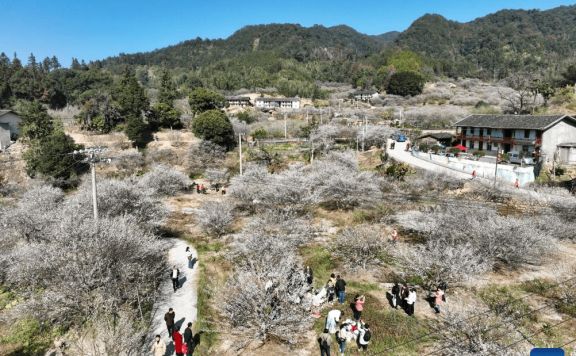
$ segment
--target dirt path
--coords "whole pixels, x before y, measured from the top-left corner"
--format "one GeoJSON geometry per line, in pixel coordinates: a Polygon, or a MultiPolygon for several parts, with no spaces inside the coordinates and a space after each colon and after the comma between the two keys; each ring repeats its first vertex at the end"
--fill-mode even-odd
{"type": "Polygon", "coordinates": [[[171,247],[168,253],[168,258],[170,265],[177,265],[180,271],[180,288],[175,293],[172,286],[172,282],[168,277],[170,271],[166,271],[166,280],[162,282],[160,288],[161,294],[153,309],[152,322],[150,330],[150,343],[155,335],[161,335],[162,339],[166,342],[167,348],[166,356],[174,355],[174,345],[172,340],[168,337],[168,333],[164,319],[165,314],[169,308],[174,308],[176,325],[181,327],[180,332],[183,333],[186,327],[188,322],[194,322],[197,317],[197,292],[195,282],[198,269],[198,263],[196,259],[192,270],[188,268],[188,263],[186,249],[189,246],[194,258],[197,258],[198,254],[192,246],[181,240],[175,239],[170,240],[171,247]]]}

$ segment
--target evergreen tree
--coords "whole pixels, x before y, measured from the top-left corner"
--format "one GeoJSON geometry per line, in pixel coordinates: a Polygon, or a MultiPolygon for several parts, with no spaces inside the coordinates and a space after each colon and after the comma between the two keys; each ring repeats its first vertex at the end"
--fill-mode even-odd
{"type": "Polygon", "coordinates": [[[164,69],[161,76],[161,81],[159,90],[157,98],[159,103],[165,104],[169,106],[169,107],[173,107],[173,101],[177,98],[177,94],[175,86],[169,71],[168,69],[164,69]]]}
{"type": "Polygon", "coordinates": [[[77,169],[74,163],[74,159],[71,154],[76,148],[73,139],[62,131],[58,130],[41,139],[32,141],[29,148],[23,155],[27,165],[27,172],[29,176],[33,177],[38,174],[42,174],[45,178],[60,179],[69,179],[77,176],[77,169]]]}
{"type": "Polygon", "coordinates": [[[424,88],[425,81],[425,77],[421,73],[414,71],[404,71],[400,72],[397,72],[392,75],[390,79],[390,82],[387,88],[387,92],[390,94],[405,96],[413,96],[421,94],[424,88]]]}
{"type": "Polygon", "coordinates": [[[56,70],[61,68],[61,66],[56,56],[53,56],[51,60],[51,64],[52,68],[56,70]]]}
{"type": "Polygon", "coordinates": [[[51,71],[52,67],[52,63],[49,57],[46,57],[42,62],[42,68],[45,73],[49,73],[51,71]]]}
{"type": "Polygon", "coordinates": [[[196,136],[205,140],[208,140],[220,145],[230,147],[234,142],[234,134],[233,127],[228,117],[224,113],[219,110],[210,110],[204,112],[196,117],[193,122],[193,131],[196,136]]]}
{"type": "Polygon", "coordinates": [[[72,60],[71,65],[71,69],[77,70],[81,69],[81,66],[77,59],[73,57],[72,60]]]}
{"type": "Polygon", "coordinates": [[[189,97],[189,102],[193,115],[205,112],[211,110],[215,110],[220,109],[224,107],[224,98],[221,94],[214,92],[209,91],[201,87],[195,89],[189,97]]]}
{"type": "Polygon", "coordinates": [[[149,106],[149,100],[145,93],[144,88],[139,84],[134,72],[132,72],[129,66],[126,66],[123,71],[115,93],[115,100],[119,103],[122,116],[126,118],[130,116],[137,118],[142,118],[142,111],[146,111],[149,106]]]}
{"type": "Polygon", "coordinates": [[[20,116],[22,120],[20,127],[21,135],[28,138],[32,141],[37,140],[41,140],[51,135],[54,131],[53,120],[52,118],[38,100],[34,100],[34,101],[24,106],[20,111],[20,116]]]}
{"type": "Polygon", "coordinates": [[[12,70],[14,71],[18,70],[22,68],[22,64],[20,60],[17,58],[17,54],[15,51],[14,56],[12,63],[12,70]]]}
{"type": "Polygon", "coordinates": [[[169,128],[177,127],[181,125],[180,119],[181,113],[180,111],[164,103],[157,103],[152,109],[151,116],[150,114],[149,121],[153,128],[164,127],[171,127],[169,128]]]}
{"type": "Polygon", "coordinates": [[[142,120],[141,116],[137,116],[130,114],[126,119],[126,127],[124,131],[129,140],[130,140],[135,144],[142,142],[143,135],[146,128],[146,124],[142,120]]]}

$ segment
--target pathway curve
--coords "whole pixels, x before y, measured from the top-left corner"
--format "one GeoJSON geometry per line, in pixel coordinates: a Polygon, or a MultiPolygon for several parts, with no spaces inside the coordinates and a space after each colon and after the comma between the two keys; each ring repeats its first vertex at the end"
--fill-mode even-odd
{"type": "Polygon", "coordinates": [[[182,240],[174,238],[169,240],[168,246],[171,246],[168,253],[169,266],[178,266],[180,273],[180,288],[175,292],[173,291],[172,282],[168,277],[170,270],[166,270],[166,279],[160,284],[160,295],[152,310],[152,322],[150,330],[150,343],[155,335],[160,335],[166,343],[167,347],[166,355],[174,355],[174,349],[173,341],[168,337],[168,333],[164,319],[165,312],[166,314],[169,308],[173,308],[175,313],[176,326],[180,326],[180,332],[183,334],[188,322],[194,322],[197,318],[197,297],[196,280],[198,271],[197,252],[193,247],[182,240]],[[189,269],[186,248],[189,246],[194,258],[194,269],[189,269]]]}
{"type": "MultiPolygon", "coordinates": [[[[395,148],[394,150],[388,149],[387,152],[389,156],[397,160],[402,161],[411,165],[417,167],[428,170],[438,172],[443,172],[455,178],[462,179],[471,179],[471,174],[461,172],[448,168],[439,165],[431,162],[414,157],[410,152],[405,151],[406,142],[396,142],[395,148]]],[[[390,143],[394,141],[388,139],[388,147],[390,147],[390,143]]],[[[481,177],[477,177],[478,180],[481,177]]]]}

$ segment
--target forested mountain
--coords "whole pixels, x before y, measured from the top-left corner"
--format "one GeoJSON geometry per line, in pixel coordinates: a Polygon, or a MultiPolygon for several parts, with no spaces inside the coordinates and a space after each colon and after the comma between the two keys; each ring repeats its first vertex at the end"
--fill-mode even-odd
{"type": "Polygon", "coordinates": [[[386,39],[390,39],[392,35],[386,35],[382,38],[362,34],[347,26],[343,25],[328,28],[318,25],[308,28],[295,24],[271,24],[267,25],[246,26],[237,31],[227,39],[205,40],[198,38],[180,43],[176,45],[144,53],[122,54],[116,57],[109,57],[100,64],[105,67],[112,67],[119,64],[144,65],[160,65],[164,63],[170,68],[180,67],[194,69],[200,66],[205,66],[220,60],[237,57],[247,53],[259,51],[273,51],[281,58],[292,58],[302,62],[315,59],[330,59],[334,57],[345,59],[353,59],[365,57],[381,49],[386,39]]]}
{"type": "Polygon", "coordinates": [[[401,32],[395,31],[391,31],[380,35],[372,36],[373,37],[378,40],[384,43],[389,43],[395,41],[400,33],[401,32]]]}
{"type": "Polygon", "coordinates": [[[505,77],[512,72],[523,70],[537,72],[550,78],[557,77],[564,68],[566,62],[573,62],[576,54],[576,5],[560,7],[545,11],[533,10],[503,10],[467,23],[460,23],[448,20],[441,16],[428,14],[418,19],[396,39],[395,44],[404,47],[431,58],[435,72],[453,76],[505,77]]]}

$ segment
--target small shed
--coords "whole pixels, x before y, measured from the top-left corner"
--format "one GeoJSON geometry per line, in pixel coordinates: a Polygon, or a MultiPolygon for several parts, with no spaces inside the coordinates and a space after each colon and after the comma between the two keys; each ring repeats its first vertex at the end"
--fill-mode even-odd
{"type": "Polygon", "coordinates": [[[418,138],[422,140],[429,139],[435,140],[441,144],[447,147],[452,146],[452,143],[455,137],[455,135],[450,133],[442,132],[440,133],[432,133],[423,135],[418,138]]]}
{"type": "Polygon", "coordinates": [[[560,161],[565,164],[576,164],[576,142],[571,142],[573,143],[566,143],[558,144],[559,156],[560,161]]]}
{"type": "Polygon", "coordinates": [[[9,110],[0,110],[0,149],[4,149],[11,145],[11,141],[15,141],[19,133],[19,126],[22,120],[21,119],[16,112],[9,110]]]}

